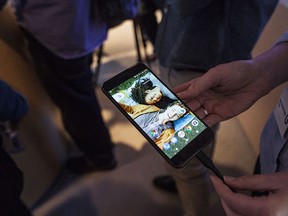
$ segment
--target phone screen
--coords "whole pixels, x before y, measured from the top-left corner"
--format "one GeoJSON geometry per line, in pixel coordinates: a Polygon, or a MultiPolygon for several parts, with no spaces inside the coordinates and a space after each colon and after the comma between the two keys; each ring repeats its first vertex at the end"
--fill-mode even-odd
{"type": "MultiPolygon", "coordinates": [[[[180,152],[188,145],[193,145],[195,146],[193,154],[195,155],[198,150],[200,150],[199,144],[193,143],[194,140],[209,129],[180,99],[175,96],[171,90],[163,84],[155,74],[148,68],[140,65],[141,67],[132,68],[133,74],[127,72],[125,76],[119,76],[110,82],[109,86],[113,86],[107,89],[104,82],[103,88],[107,90],[107,92],[110,97],[126,115],[130,117],[130,120],[150,142],[153,142],[156,147],[170,159],[182,157],[180,152]]],[[[186,153],[185,160],[190,157],[186,153]]],[[[204,143],[200,145],[203,148],[204,143]]],[[[203,138],[200,140],[204,142],[203,138]]],[[[207,136],[211,134],[206,134],[207,136]]]]}

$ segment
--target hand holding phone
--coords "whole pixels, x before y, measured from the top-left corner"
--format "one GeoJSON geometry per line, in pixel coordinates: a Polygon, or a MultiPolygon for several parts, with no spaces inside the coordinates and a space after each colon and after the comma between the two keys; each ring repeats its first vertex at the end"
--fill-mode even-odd
{"type": "Polygon", "coordinates": [[[102,87],[103,91],[116,106],[139,131],[170,165],[177,168],[183,167],[186,164],[199,152],[214,139],[214,133],[204,122],[192,112],[186,104],[182,101],[144,64],[138,63],[115,76],[105,82],[102,87]]]}

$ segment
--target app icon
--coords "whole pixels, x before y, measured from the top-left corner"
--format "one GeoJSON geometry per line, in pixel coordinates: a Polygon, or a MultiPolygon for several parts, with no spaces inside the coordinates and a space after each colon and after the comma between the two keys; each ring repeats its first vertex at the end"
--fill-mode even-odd
{"type": "Polygon", "coordinates": [[[193,120],[192,123],[193,126],[198,126],[199,123],[198,120],[193,120]]]}
{"type": "Polygon", "coordinates": [[[157,139],[159,136],[158,131],[154,129],[150,131],[150,135],[153,139],[157,139]]]}
{"type": "Polygon", "coordinates": [[[175,137],[172,137],[170,141],[171,141],[172,144],[176,144],[178,141],[179,140],[175,137]]]}
{"type": "Polygon", "coordinates": [[[117,93],[113,95],[113,97],[116,101],[120,101],[121,100],[126,97],[125,96],[124,94],[120,92],[121,93],[117,93]]]}
{"type": "Polygon", "coordinates": [[[185,132],[183,131],[179,131],[178,134],[179,137],[182,138],[185,136],[185,132]]]}
{"type": "Polygon", "coordinates": [[[163,148],[165,150],[169,150],[171,147],[169,143],[164,143],[163,148]]]}
{"type": "Polygon", "coordinates": [[[192,131],[192,127],[190,125],[187,125],[187,127],[186,125],[184,129],[186,133],[187,131],[188,133],[192,131]]]}

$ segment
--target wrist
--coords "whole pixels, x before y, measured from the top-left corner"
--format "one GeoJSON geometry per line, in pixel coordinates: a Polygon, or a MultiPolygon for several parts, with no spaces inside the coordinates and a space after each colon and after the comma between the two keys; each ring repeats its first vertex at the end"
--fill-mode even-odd
{"type": "Polygon", "coordinates": [[[265,60],[262,59],[257,57],[257,58],[250,60],[248,60],[248,64],[249,63],[251,68],[252,68],[250,75],[252,80],[254,80],[254,89],[257,89],[257,92],[255,96],[257,100],[262,97],[266,95],[273,89],[273,85],[271,85],[271,81],[272,77],[269,69],[265,66],[264,67],[265,60]]]}
{"type": "Polygon", "coordinates": [[[251,65],[252,63],[255,72],[256,80],[255,82],[258,83],[259,93],[263,95],[260,96],[264,96],[267,94],[274,88],[273,81],[273,73],[270,67],[272,66],[268,64],[266,66],[266,62],[264,59],[260,58],[256,58],[252,60],[251,61],[251,65]]]}

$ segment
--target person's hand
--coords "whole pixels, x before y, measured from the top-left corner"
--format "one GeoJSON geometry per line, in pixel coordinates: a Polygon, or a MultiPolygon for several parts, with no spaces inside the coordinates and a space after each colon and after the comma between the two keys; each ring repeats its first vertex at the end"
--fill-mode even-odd
{"type": "Polygon", "coordinates": [[[256,175],[246,176],[235,178],[229,177],[225,177],[225,181],[226,185],[220,180],[215,176],[210,177],[215,188],[221,199],[222,205],[227,215],[228,216],[288,216],[288,172],[279,172],[279,173],[256,175]],[[268,191],[268,196],[262,196],[258,197],[256,196],[252,197],[252,196],[239,193],[240,191],[248,191],[268,191]],[[238,193],[232,192],[231,188],[239,192],[238,193]]]}
{"type": "Polygon", "coordinates": [[[219,65],[211,69],[202,76],[189,81],[174,88],[175,93],[183,100],[187,102],[188,106],[201,118],[210,126],[211,126],[221,121],[226,120],[237,115],[251,107],[259,98],[268,93],[270,89],[266,87],[268,82],[264,72],[255,65],[253,61],[247,61],[240,61],[219,65]]]}

